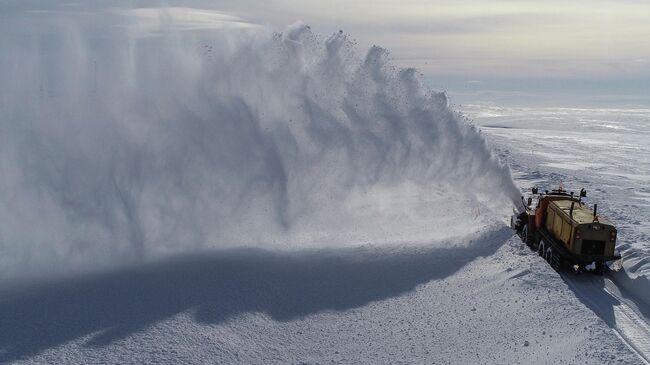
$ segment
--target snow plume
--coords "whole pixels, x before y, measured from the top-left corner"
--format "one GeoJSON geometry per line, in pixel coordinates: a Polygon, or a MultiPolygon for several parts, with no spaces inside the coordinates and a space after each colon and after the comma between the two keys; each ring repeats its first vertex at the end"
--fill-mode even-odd
{"type": "Polygon", "coordinates": [[[349,242],[426,240],[437,233],[445,220],[480,215],[480,204],[519,195],[506,168],[498,163],[478,131],[450,109],[445,94],[426,89],[417,71],[392,67],[387,51],[375,46],[362,55],[342,31],[325,38],[315,35],[306,24],[296,24],[279,33],[260,27],[233,27],[197,31],[135,32],[133,27],[104,27],[88,22],[72,26],[51,21],[38,33],[6,32],[0,58],[0,258],[0,273],[44,272],[113,265],[169,253],[241,245],[300,245],[310,241],[349,242]],[[406,222],[421,222],[417,238],[406,222]],[[392,226],[384,224],[403,212],[405,218],[392,226]]]}

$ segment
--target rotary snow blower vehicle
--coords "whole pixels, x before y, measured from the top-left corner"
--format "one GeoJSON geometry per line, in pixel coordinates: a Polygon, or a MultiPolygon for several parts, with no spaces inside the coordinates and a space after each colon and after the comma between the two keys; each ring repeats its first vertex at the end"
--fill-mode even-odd
{"type": "Polygon", "coordinates": [[[539,193],[537,188],[532,188],[532,194],[526,201],[522,195],[523,211],[511,217],[511,227],[531,249],[536,250],[554,269],[559,270],[566,267],[570,267],[577,272],[581,272],[590,270],[599,275],[603,275],[606,268],[605,262],[620,259],[621,256],[615,250],[617,235],[616,227],[607,220],[597,214],[597,203],[592,210],[582,200],[586,195],[586,191],[581,189],[579,196],[575,197],[573,192],[568,193],[561,186],[556,190],[539,193]]]}

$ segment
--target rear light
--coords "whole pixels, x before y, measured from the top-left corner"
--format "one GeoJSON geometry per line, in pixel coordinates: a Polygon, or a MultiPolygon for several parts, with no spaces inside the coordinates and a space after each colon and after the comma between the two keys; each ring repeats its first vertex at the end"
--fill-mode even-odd
{"type": "Polygon", "coordinates": [[[574,240],[580,240],[581,238],[581,233],[579,229],[576,229],[575,232],[574,240]]]}
{"type": "Polygon", "coordinates": [[[610,241],[613,242],[616,240],[616,236],[617,234],[616,230],[612,230],[611,232],[610,230],[610,241]]]}

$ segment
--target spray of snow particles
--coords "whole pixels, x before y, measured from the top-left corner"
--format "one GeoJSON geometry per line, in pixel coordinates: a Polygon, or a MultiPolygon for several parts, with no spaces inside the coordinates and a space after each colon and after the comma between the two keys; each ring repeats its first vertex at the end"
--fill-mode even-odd
{"type": "MultiPolygon", "coordinates": [[[[0,274],[14,275],[116,265],[158,255],[214,247],[293,244],[299,246],[304,241],[354,242],[377,238],[368,233],[395,210],[414,211],[407,198],[387,203],[385,191],[407,191],[415,202],[428,198],[422,194],[465,196],[466,202],[448,202],[464,207],[479,206],[471,202],[517,199],[519,195],[508,170],[497,161],[479,132],[448,107],[446,95],[426,89],[417,70],[392,67],[387,51],[377,46],[363,52],[341,31],[326,37],[315,35],[307,25],[298,23],[278,33],[262,27],[230,28],[198,33],[172,31],[151,36],[137,36],[117,28],[100,32],[52,23],[45,32],[3,36],[0,66],[0,274]],[[341,224],[364,221],[352,230],[369,232],[342,237],[341,224]]],[[[440,217],[451,208],[432,198],[440,217]]],[[[397,228],[392,229],[394,238],[404,233],[397,228]]]]}

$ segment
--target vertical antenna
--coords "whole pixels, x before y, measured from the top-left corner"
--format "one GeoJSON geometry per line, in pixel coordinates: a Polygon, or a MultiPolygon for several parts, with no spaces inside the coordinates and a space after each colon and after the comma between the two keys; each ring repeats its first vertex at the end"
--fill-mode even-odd
{"type": "Polygon", "coordinates": [[[97,63],[96,59],[94,60],[93,61],[93,95],[95,95],[97,91],[97,63]]]}

